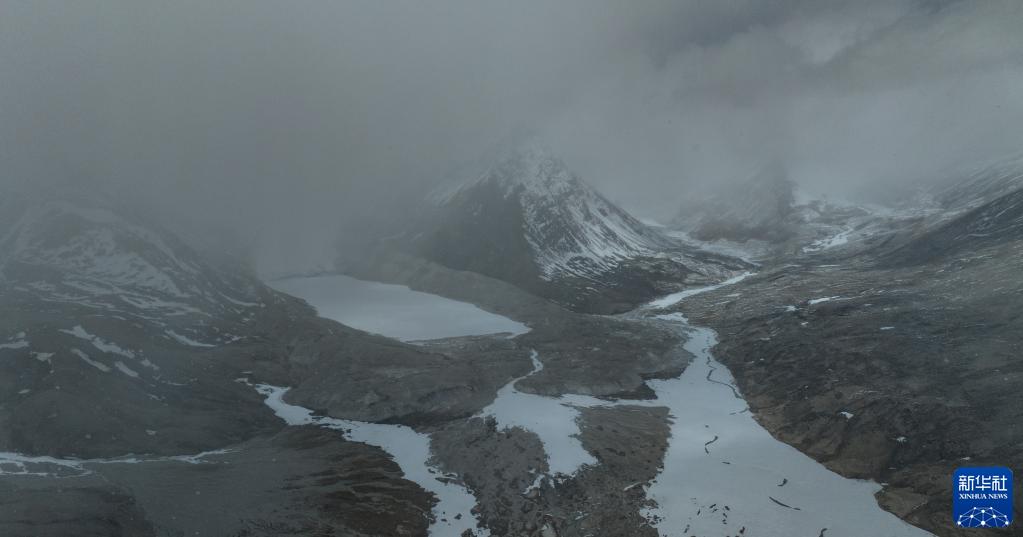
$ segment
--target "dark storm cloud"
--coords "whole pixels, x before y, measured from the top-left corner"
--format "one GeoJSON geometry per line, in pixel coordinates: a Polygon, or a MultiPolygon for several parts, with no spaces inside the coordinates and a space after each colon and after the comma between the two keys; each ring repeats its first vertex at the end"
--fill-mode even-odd
{"type": "Polygon", "coordinates": [[[731,1],[339,2],[200,1],[0,2],[0,153],[7,182],[77,184],[157,207],[189,222],[237,228],[276,265],[303,264],[340,232],[351,238],[393,218],[461,162],[475,158],[519,128],[538,129],[583,176],[639,213],[666,214],[697,186],[741,178],[769,160],[780,159],[810,189],[840,191],[923,175],[964,160],[985,158],[1017,148],[1023,118],[1021,4],[1014,1],[731,1]]]}

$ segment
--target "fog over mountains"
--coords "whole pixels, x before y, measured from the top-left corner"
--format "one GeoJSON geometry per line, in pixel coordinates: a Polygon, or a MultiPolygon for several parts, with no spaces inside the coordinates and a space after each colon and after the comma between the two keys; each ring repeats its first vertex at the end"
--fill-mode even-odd
{"type": "Polygon", "coordinates": [[[641,6],[563,2],[488,6],[456,1],[433,7],[411,2],[333,4],[290,9],[271,2],[191,2],[143,6],[116,1],[68,5],[63,2],[8,3],[4,7],[0,64],[7,75],[0,91],[5,103],[0,137],[7,184],[86,184],[210,226],[229,227],[263,252],[258,255],[271,269],[286,257],[312,257],[340,231],[389,226],[391,211],[407,210],[462,163],[479,158],[520,127],[538,130],[567,165],[610,199],[639,216],[669,219],[692,188],[742,181],[775,160],[785,165],[794,181],[812,191],[886,199],[916,181],[926,182],[948,167],[1014,152],[1023,113],[1016,98],[1023,47],[1015,25],[1020,9],[1016,2],[940,2],[919,0],[843,3],[793,1],[779,2],[648,2],[641,6]]]}
{"type": "Polygon", "coordinates": [[[949,481],[959,466],[1011,467],[1023,476],[1023,361],[1023,3],[1012,0],[720,1],[337,2],[288,4],[259,0],[0,2],[0,536],[352,536],[483,537],[858,535],[963,537],[949,509],[949,481]]]}

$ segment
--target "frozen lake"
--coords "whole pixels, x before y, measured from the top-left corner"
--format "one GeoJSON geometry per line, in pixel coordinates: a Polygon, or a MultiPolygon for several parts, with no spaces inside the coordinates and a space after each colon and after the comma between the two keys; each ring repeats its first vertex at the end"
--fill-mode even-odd
{"type": "Polygon", "coordinates": [[[405,286],[360,280],[343,274],[279,279],[269,282],[273,288],[304,300],[317,309],[320,316],[334,320],[351,327],[405,341],[410,341],[462,336],[508,333],[513,336],[527,332],[529,327],[505,317],[487,312],[474,305],[412,290],[405,286]]]}
{"type": "Polygon", "coordinates": [[[716,342],[716,334],[708,328],[691,327],[679,313],[661,318],[679,322],[690,334],[684,347],[696,357],[680,378],[649,382],[658,397],[654,403],[669,407],[673,421],[669,446],[661,473],[646,491],[660,507],[646,512],[662,536],[731,536],[745,526],[747,535],[824,535],[828,537],[922,537],[930,534],[905,522],[880,508],[873,495],[882,487],[874,482],[848,479],[834,473],[794,448],[775,439],[754,420],[725,366],[714,359],[710,351],[716,342]]]}
{"type": "MultiPolygon", "coordinates": [[[[495,417],[501,427],[520,426],[536,433],[544,445],[552,477],[564,479],[584,466],[598,463],[578,440],[577,408],[620,405],[668,406],[672,420],[669,444],[661,474],[647,486],[647,495],[659,505],[643,512],[662,537],[682,537],[691,535],[718,536],[753,535],[823,535],[827,537],[922,537],[930,535],[878,507],[873,494],[882,488],[875,482],[847,479],[831,471],[789,445],[775,439],[753,419],[727,368],[713,358],[711,350],[718,340],[712,329],[691,326],[681,314],[660,314],[661,309],[696,294],[732,284],[747,276],[743,275],[717,285],[685,291],[654,301],[627,316],[635,318],[653,318],[675,324],[688,335],[684,346],[695,358],[679,378],[649,381],[657,396],[655,400],[612,402],[571,394],[556,398],[518,392],[513,381],[499,391],[497,399],[481,413],[495,417]]],[[[542,356],[533,355],[534,373],[542,370],[542,356]]]]}

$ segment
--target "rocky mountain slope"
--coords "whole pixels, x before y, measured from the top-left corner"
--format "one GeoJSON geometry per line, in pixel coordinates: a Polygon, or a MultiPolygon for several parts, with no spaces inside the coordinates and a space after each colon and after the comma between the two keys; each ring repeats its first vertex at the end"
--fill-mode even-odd
{"type": "Polygon", "coordinates": [[[705,282],[747,267],[742,261],[687,248],[642,223],[604,197],[567,168],[563,162],[535,141],[515,149],[473,180],[434,196],[435,203],[417,232],[409,238],[407,248],[424,258],[457,270],[471,271],[507,281],[579,311],[610,313],[626,310],[652,297],[688,284],[705,282]]]}

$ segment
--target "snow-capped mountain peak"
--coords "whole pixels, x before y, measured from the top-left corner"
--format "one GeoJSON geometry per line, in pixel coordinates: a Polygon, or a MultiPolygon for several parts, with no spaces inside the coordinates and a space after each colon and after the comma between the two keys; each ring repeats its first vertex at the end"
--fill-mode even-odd
{"type": "Polygon", "coordinates": [[[60,200],[25,204],[17,208],[8,207],[3,216],[6,230],[0,239],[0,278],[15,289],[19,289],[51,302],[67,302],[93,306],[110,311],[143,312],[147,315],[189,315],[206,316],[215,311],[234,311],[239,305],[250,304],[257,295],[251,285],[226,275],[202,262],[192,250],[170,235],[140,224],[101,204],[60,200]]]}
{"type": "Polygon", "coordinates": [[[643,254],[651,254],[665,245],[663,237],[609,201],[575,174],[543,144],[532,140],[511,152],[474,180],[456,189],[440,200],[444,211],[474,210],[481,216],[495,212],[492,203],[506,203],[521,216],[521,233],[531,250],[541,277],[549,281],[565,274],[591,276],[610,270],[621,260],[643,254]]]}

